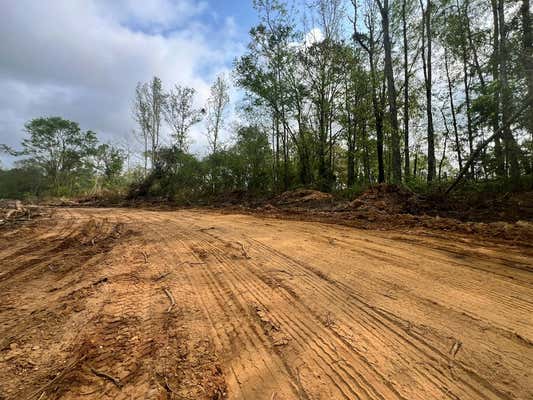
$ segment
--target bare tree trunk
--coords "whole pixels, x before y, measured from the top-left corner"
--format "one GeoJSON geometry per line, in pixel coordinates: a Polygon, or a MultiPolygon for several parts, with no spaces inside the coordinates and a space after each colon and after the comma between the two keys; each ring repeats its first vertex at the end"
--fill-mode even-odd
{"type": "Polygon", "coordinates": [[[347,154],[347,186],[352,187],[355,183],[355,157],[357,121],[352,117],[350,100],[349,95],[348,79],[346,79],[344,90],[345,92],[345,107],[347,119],[347,147],[348,145],[347,154]]]}
{"type": "Polygon", "coordinates": [[[144,174],[146,177],[147,173],[147,169],[148,151],[148,138],[146,134],[144,134],[144,174]]]}
{"type": "Polygon", "coordinates": [[[384,0],[382,4],[381,0],[376,0],[380,9],[382,19],[383,35],[385,55],[385,73],[387,81],[387,93],[391,124],[391,141],[392,163],[392,179],[394,183],[400,183],[402,178],[401,157],[400,150],[399,127],[397,115],[397,96],[394,78],[394,73],[392,63],[392,48],[390,36],[390,28],[389,15],[390,9],[389,4],[389,0],[384,0]]]}
{"type": "Polygon", "coordinates": [[[367,123],[365,120],[362,125],[362,129],[361,133],[363,144],[363,150],[364,154],[363,159],[363,166],[365,178],[365,181],[369,184],[373,183],[372,182],[371,172],[370,165],[370,161],[368,145],[367,130],[367,123]]]}
{"type": "Polygon", "coordinates": [[[496,138],[500,136],[504,135],[505,126],[510,126],[511,121],[514,121],[520,117],[523,112],[527,109],[527,105],[524,105],[506,120],[502,121],[502,125],[499,129],[486,139],[485,139],[479,144],[474,152],[470,156],[466,163],[460,171],[457,176],[453,183],[450,185],[446,191],[446,194],[449,194],[461,181],[471,167],[471,166],[488,145],[496,138]]]}
{"type": "Polygon", "coordinates": [[[415,149],[415,156],[413,172],[413,177],[416,178],[417,176],[418,170],[418,166],[419,146],[417,145],[415,149]]]}
{"type": "Polygon", "coordinates": [[[422,11],[422,55],[424,78],[425,82],[426,102],[427,128],[428,156],[428,170],[427,181],[431,182],[434,178],[436,174],[436,160],[435,155],[434,130],[432,108],[432,45],[431,22],[431,1],[427,0],[426,7],[425,10],[421,0],[420,0],[420,4],[422,11]],[[427,52],[425,44],[427,38],[427,52]]]}
{"type": "Polygon", "coordinates": [[[446,156],[446,153],[447,143],[449,135],[449,129],[448,124],[446,118],[442,109],[441,108],[441,112],[444,123],[445,129],[445,136],[444,141],[443,150],[440,162],[439,161],[438,172],[438,179],[440,182],[441,178],[442,167],[446,156]]]}
{"type": "Polygon", "coordinates": [[[409,142],[409,81],[408,58],[407,22],[406,7],[407,0],[403,0],[402,5],[402,33],[403,37],[404,75],[404,106],[403,120],[404,128],[404,174],[406,180],[410,177],[410,165],[409,142]]]}
{"type": "Polygon", "coordinates": [[[510,171],[511,182],[516,187],[519,182],[520,174],[518,160],[518,146],[511,132],[509,114],[510,116],[511,96],[510,89],[508,83],[507,61],[508,57],[507,35],[505,23],[504,4],[504,0],[499,0],[498,5],[498,9],[500,36],[500,80],[502,107],[503,140],[504,140],[506,155],[508,160],[510,171]]]}
{"type": "Polygon", "coordinates": [[[444,56],[445,60],[445,68],[447,79],[448,89],[448,93],[452,118],[452,122],[454,133],[456,149],[458,159],[459,169],[462,170],[462,162],[461,147],[459,138],[455,107],[454,104],[452,88],[452,84],[449,71],[448,55],[446,47],[444,56]]]}
{"type": "MultiPolygon", "coordinates": [[[[532,146],[533,146],[533,33],[531,27],[532,16],[531,11],[530,0],[522,0],[521,12],[522,18],[523,42],[523,49],[522,62],[527,84],[527,99],[528,111],[526,115],[526,125],[531,137],[532,146]]],[[[530,157],[531,157],[530,164],[530,168],[533,172],[533,147],[532,147],[530,157]]]]}
{"type": "MultiPolygon", "coordinates": [[[[497,0],[491,0],[493,19],[493,43],[492,70],[493,81],[496,82],[499,80],[499,61],[500,57],[499,48],[499,21],[497,0]]],[[[500,138],[496,136],[495,141],[496,175],[502,178],[505,174],[505,163],[500,138]]],[[[494,133],[499,127],[499,117],[501,106],[500,102],[501,100],[499,92],[498,90],[495,94],[495,98],[494,102],[495,106],[495,110],[491,119],[491,122],[494,133]]]]}
{"type": "Polygon", "coordinates": [[[280,134],[279,119],[276,112],[275,120],[276,140],[276,150],[275,154],[277,169],[277,177],[278,189],[280,186],[280,142],[280,134]]]}

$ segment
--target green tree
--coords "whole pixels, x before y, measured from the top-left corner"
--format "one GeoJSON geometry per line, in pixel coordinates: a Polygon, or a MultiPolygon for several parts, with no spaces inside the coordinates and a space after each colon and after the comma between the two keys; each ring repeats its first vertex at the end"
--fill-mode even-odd
{"type": "Polygon", "coordinates": [[[122,150],[110,144],[100,144],[95,150],[93,158],[94,174],[94,185],[93,190],[96,194],[101,190],[103,186],[111,186],[117,183],[117,180],[120,176],[124,166],[125,155],[122,150]]]}
{"type": "Polygon", "coordinates": [[[46,118],[37,118],[26,123],[25,130],[29,137],[22,139],[22,150],[18,151],[4,147],[11,155],[25,157],[25,163],[36,167],[42,170],[54,194],[60,194],[62,190],[72,191],[77,183],[75,181],[76,175],[85,174],[90,167],[89,157],[95,154],[97,141],[96,134],[91,131],[81,131],[78,123],[58,117],[50,117],[46,118]]]}
{"type": "Polygon", "coordinates": [[[231,150],[237,157],[236,174],[239,176],[238,181],[242,184],[241,188],[254,193],[266,192],[271,186],[270,172],[271,156],[271,152],[268,141],[268,137],[262,130],[255,126],[241,127],[237,132],[237,139],[235,145],[231,150]]]}

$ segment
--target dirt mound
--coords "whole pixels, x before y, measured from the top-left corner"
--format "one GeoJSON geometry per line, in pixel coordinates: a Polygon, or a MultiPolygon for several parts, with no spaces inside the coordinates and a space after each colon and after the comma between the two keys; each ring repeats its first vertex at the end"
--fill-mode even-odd
{"type": "Polygon", "coordinates": [[[391,214],[416,214],[423,208],[422,199],[416,194],[404,188],[395,185],[381,184],[372,187],[367,190],[357,198],[348,204],[348,209],[373,212],[374,211],[383,212],[391,214]]]}
{"type": "Polygon", "coordinates": [[[482,192],[470,192],[466,193],[458,193],[451,197],[432,202],[433,208],[428,214],[432,215],[436,213],[441,216],[445,216],[458,219],[467,222],[473,221],[486,223],[503,221],[508,222],[517,222],[521,220],[533,221],[533,192],[508,193],[482,192]]]}
{"type": "Polygon", "coordinates": [[[333,197],[331,194],[309,189],[298,189],[291,191],[287,191],[281,194],[275,198],[272,202],[277,205],[306,205],[322,203],[333,203],[333,197]]]}
{"type": "Polygon", "coordinates": [[[249,197],[246,191],[242,190],[236,190],[229,192],[218,195],[214,200],[214,204],[233,205],[237,205],[242,204],[248,201],[249,197]]]}

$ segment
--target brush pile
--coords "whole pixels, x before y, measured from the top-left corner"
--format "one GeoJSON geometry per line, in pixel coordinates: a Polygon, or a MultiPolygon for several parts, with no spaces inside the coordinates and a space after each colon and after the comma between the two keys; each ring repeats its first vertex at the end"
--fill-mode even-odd
{"type": "Polygon", "coordinates": [[[43,216],[49,214],[43,208],[35,205],[25,205],[19,200],[0,200],[0,226],[10,225],[22,222],[23,221],[29,221],[34,218],[43,216]]]}

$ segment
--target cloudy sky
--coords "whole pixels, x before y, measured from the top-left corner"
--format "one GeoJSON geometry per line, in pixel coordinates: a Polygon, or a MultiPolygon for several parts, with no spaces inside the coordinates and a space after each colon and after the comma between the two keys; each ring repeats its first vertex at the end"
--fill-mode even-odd
{"type": "MultiPolygon", "coordinates": [[[[103,141],[132,141],[131,132],[134,127],[130,111],[135,84],[140,81],[147,81],[154,75],[159,76],[167,88],[176,83],[192,86],[198,91],[198,103],[205,101],[211,84],[218,73],[229,72],[234,58],[244,51],[248,30],[256,22],[251,0],[6,0],[0,1],[0,142],[16,147],[24,135],[23,124],[30,119],[41,116],[59,116],[79,122],[82,128],[96,131],[103,141]]],[[[193,151],[200,152],[205,143],[200,126],[193,133],[193,151]]],[[[5,156],[0,156],[3,166],[9,166],[12,161],[5,156]]]]}

